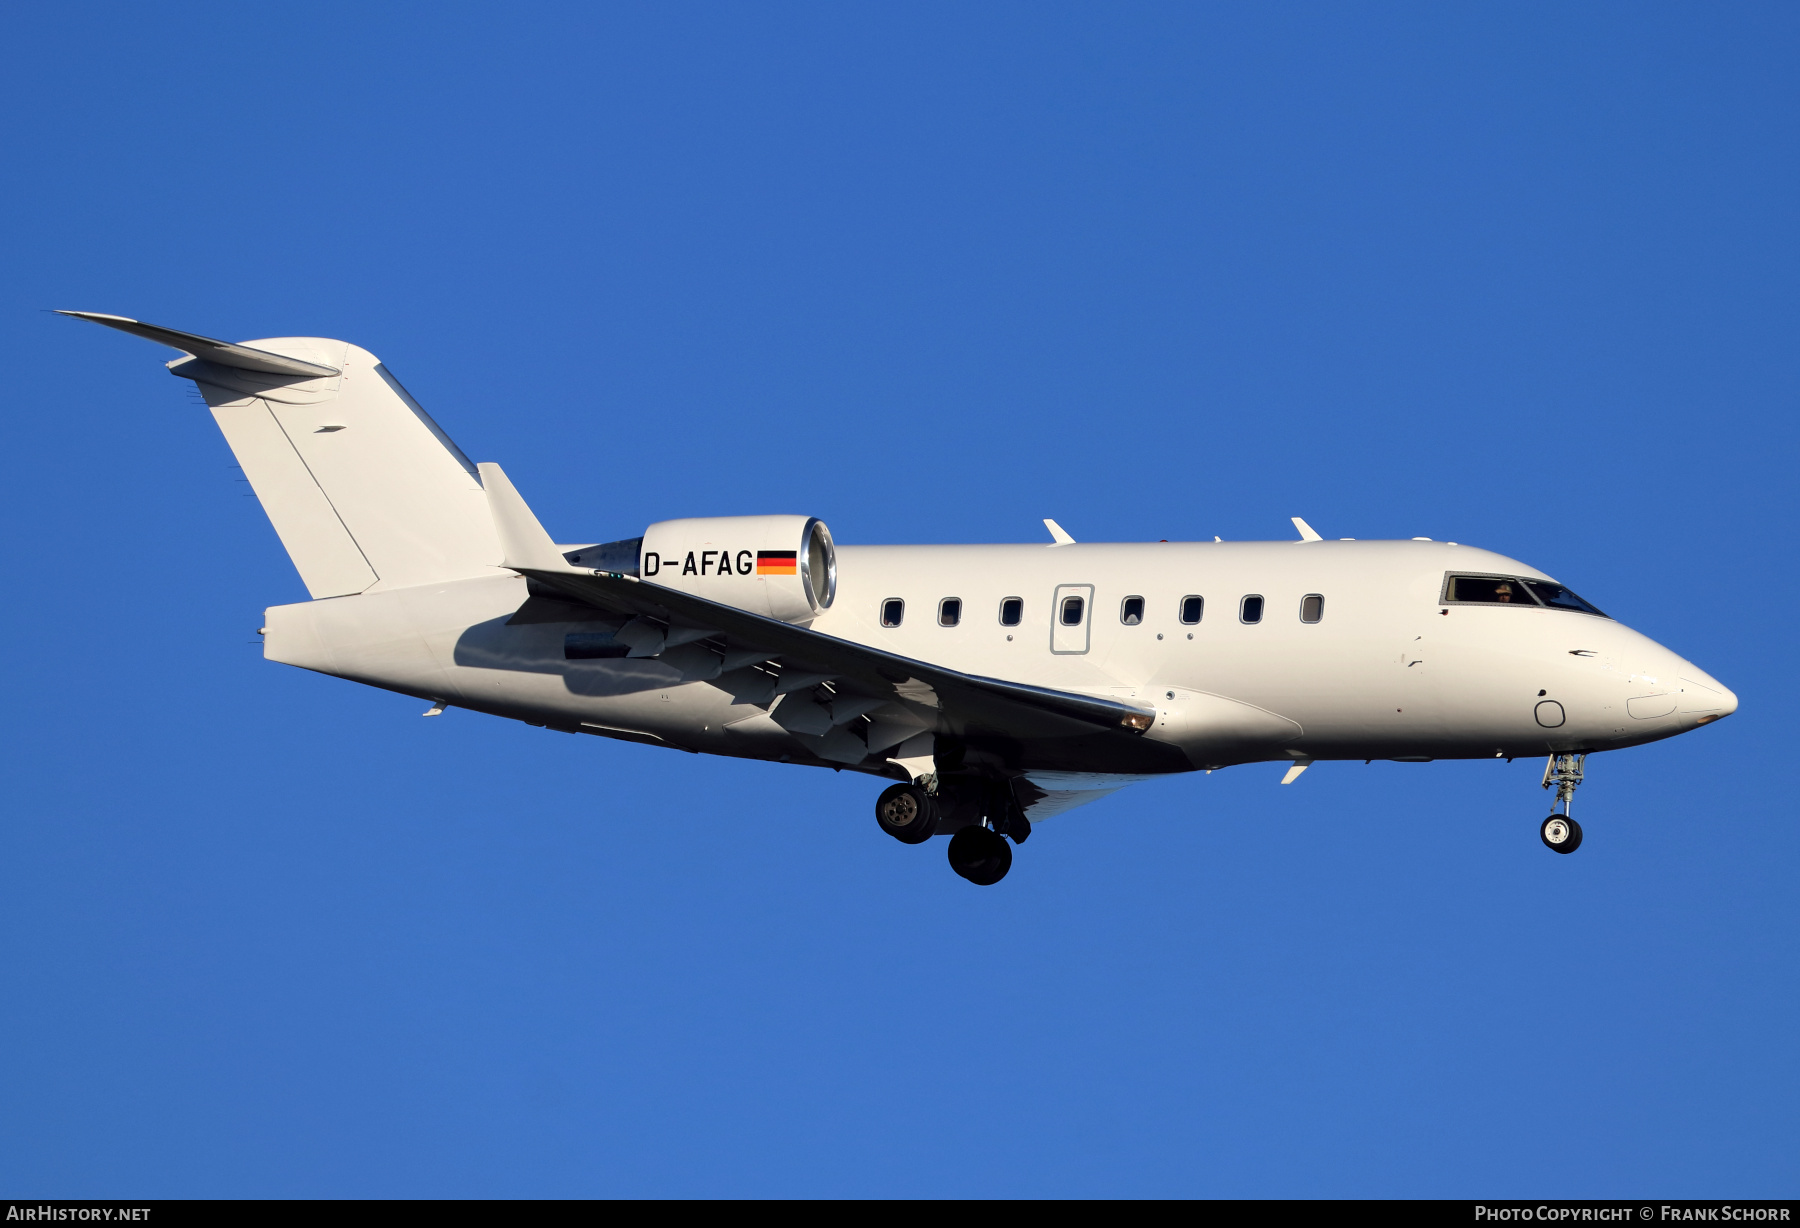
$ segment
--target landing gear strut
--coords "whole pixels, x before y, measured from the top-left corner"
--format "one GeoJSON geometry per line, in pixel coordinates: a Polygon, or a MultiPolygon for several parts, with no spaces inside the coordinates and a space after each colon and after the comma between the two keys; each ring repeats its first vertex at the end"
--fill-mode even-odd
{"type": "Polygon", "coordinates": [[[1560,813],[1553,811],[1540,826],[1540,838],[1547,847],[1560,854],[1572,853],[1580,846],[1583,836],[1581,827],[1570,816],[1573,795],[1582,781],[1585,754],[1552,754],[1547,764],[1542,784],[1547,789],[1554,785],[1556,789],[1554,806],[1560,808],[1560,813]]]}

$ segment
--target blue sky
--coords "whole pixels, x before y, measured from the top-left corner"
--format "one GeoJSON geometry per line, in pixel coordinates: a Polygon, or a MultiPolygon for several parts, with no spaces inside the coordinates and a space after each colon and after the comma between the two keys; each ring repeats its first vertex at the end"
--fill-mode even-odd
{"type": "Polygon", "coordinates": [[[8,481],[0,845],[0,1196],[143,1195],[1786,1195],[1800,1176],[1794,713],[1798,15],[1790,5],[1485,5],[29,6],[10,13],[0,76],[8,481]],[[572,738],[463,712],[421,722],[418,702],[260,661],[260,610],[305,594],[211,423],[148,344],[43,313],[59,306],[119,313],[216,336],[331,335],[374,350],[475,459],[500,461],[560,540],[624,538],[667,516],[800,511],[848,542],[1038,541],[1047,515],[1084,540],[1287,537],[1296,514],[1328,536],[1450,538],[1529,560],[1733,686],[1742,710],[1718,727],[1590,761],[1578,855],[1546,852],[1535,763],[1321,764],[1286,789],[1274,764],[1143,785],[1043,827],[1001,887],[980,891],[876,830],[868,779],[572,738]]]}

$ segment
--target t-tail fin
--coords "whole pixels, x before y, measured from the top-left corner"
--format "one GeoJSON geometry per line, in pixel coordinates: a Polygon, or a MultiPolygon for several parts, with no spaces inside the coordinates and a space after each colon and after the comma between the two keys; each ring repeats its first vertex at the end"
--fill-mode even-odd
{"type": "Polygon", "coordinates": [[[488,573],[501,562],[501,548],[476,468],[371,353],[347,342],[317,338],[275,338],[233,344],[98,313],[62,312],[183,349],[187,355],[168,364],[172,373],[195,382],[313,598],[405,587],[488,573]]]}

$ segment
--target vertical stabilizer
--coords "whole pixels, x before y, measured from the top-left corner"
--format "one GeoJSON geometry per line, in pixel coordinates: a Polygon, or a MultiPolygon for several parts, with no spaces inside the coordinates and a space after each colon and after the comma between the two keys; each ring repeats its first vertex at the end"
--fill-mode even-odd
{"type": "Polygon", "coordinates": [[[189,351],[168,366],[173,374],[195,381],[313,598],[322,598],[490,574],[501,561],[500,545],[476,468],[371,353],[342,341],[295,337],[228,343],[113,316],[67,313],[189,351]]]}

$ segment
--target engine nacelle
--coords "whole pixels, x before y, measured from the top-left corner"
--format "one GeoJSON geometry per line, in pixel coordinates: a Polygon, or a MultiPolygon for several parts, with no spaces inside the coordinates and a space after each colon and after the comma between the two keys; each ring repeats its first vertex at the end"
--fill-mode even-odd
{"type": "Polygon", "coordinates": [[[832,537],[824,523],[816,518],[792,515],[678,519],[660,522],[645,531],[639,558],[639,576],[644,580],[792,623],[809,622],[831,605],[835,595],[837,567],[832,537]]]}

